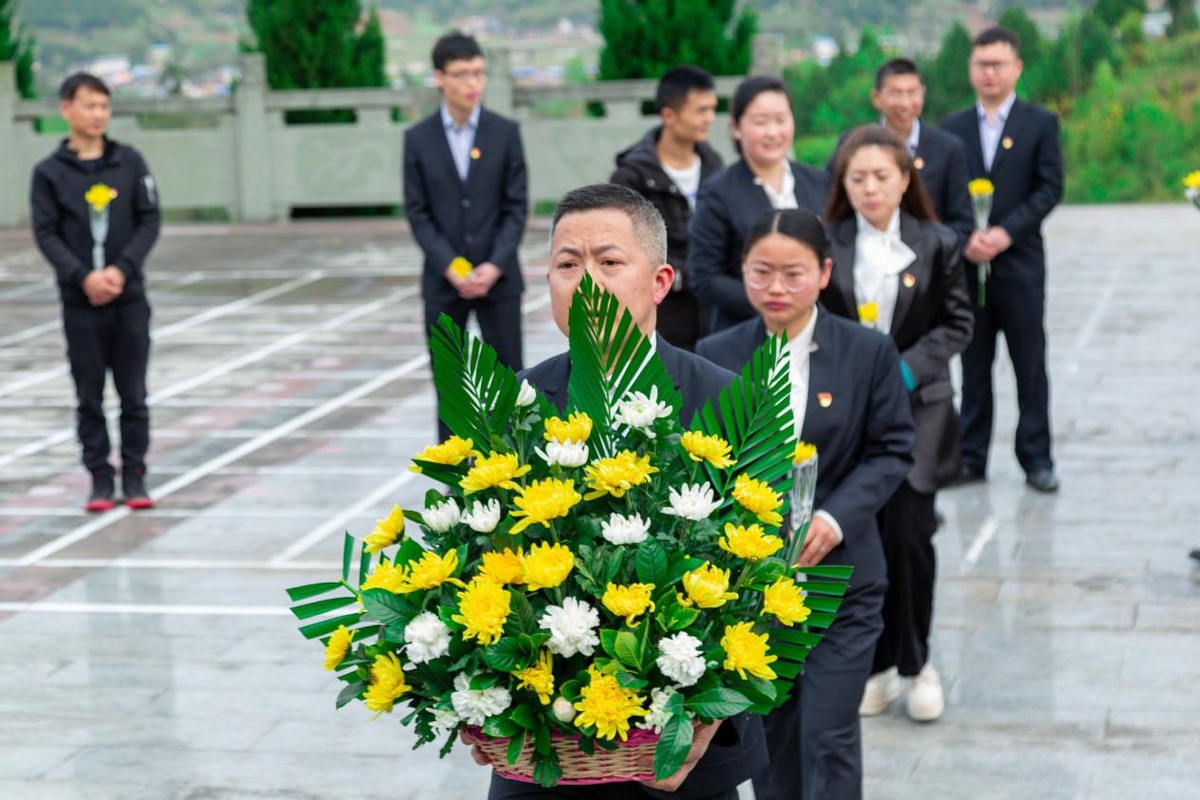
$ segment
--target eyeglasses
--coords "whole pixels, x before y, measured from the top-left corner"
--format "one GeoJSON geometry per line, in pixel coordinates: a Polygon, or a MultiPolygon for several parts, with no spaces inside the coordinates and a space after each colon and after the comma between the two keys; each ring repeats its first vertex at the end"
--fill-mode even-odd
{"type": "Polygon", "coordinates": [[[775,283],[777,279],[781,279],[784,289],[790,293],[798,293],[804,290],[810,282],[809,272],[797,270],[791,270],[779,272],[762,267],[752,266],[744,270],[745,283],[748,287],[757,291],[769,290],[775,283]]]}
{"type": "Polygon", "coordinates": [[[971,67],[982,72],[1001,72],[1006,71],[1011,67],[1013,62],[1009,61],[970,61],[971,67]]]}
{"type": "Polygon", "coordinates": [[[486,78],[487,74],[484,70],[478,69],[476,70],[461,70],[450,72],[445,72],[444,75],[449,79],[458,82],[483,82],[486,78]]]}

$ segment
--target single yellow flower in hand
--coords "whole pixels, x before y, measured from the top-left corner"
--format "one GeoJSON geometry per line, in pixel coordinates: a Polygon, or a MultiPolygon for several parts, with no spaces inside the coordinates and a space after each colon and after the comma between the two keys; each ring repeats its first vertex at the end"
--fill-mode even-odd
{"type": "Polygon", "coordinates": [[[473,266],[469,260],[461,256],[453,258],[449,266],[450,271],[459,278],[465,278],[471,273],[473,266]]]}
{"type": "Polygon", "coordinates": [[[609,582],[602,598],[603,605],[615,615],[625,617],[627,625],[632,628],[637,627],[638,623],[633,619],[648,610],[652,611],[656,608],[651,598],[655,585],[646,583],[637,583],[621,586],[609,582]]]}
{"type": "Polygon", "coordinates": [[[985,178],[978,178],[968,182],[968,191],[971,196],[977,196],[990,194],[994,194],[994,184],[989,180],[985,178]]]}
{"type": "Polygon", "coordinates": [[[773,585],[764,588],[764,605],[761,614],[772,614],[783,624],[789,626],[803,622],[809,617],[811,610],[805,605],[803,592],[791,577],[780,577],[773,585]]]}
{"type": "Polygon", "coordinates": [[[533,545],[528,553],[522,556],[523,573],[528,591],[534,591],[544,588],[553,588],[558,586],[568,577],[574,566],[574,555],[566,545],[542,542],[533,545]]]}
{"type": "Polygon", "coordinates": [[[746,526],[737,526],[727,522],[724,529],[725,535],[717,542],[722,549],[748,561],[757,561],[772,555],[784,546],[780,536],[767,535],[757,523],[746,526]]]}
{"type": "Polygon", "coordinates": [[[768,666],[779,658],[769,654],[768,634],[754,634],[752,623],[742,622],[726,626],[725,633],[720,642],[721,647],[725,650],[726,658],[723,665],[726,670],[736,671],[744,680],[748,675],[774,681],[778,675],[768,666]]]}
{"type": "Polygon", "coordinates": [[[767,483],[750,477],[743,473],[736,478],[733,496],[736,502],[748,511],[756,515],[759,521],[767,525],[778,527],[782,522],[782,516],[776,509],[780,508],[783,502],[779,494],[773,491],[767,483]]]}
{"type": "MultiPolygon", "coordinates": [[[[457,436],[451,436],[440,444],[429,446],[413,457],[413,461],[423,461],[450,466],[456,466],[469,457],[477,457],[481,455],[473,447],[473,439],[463,439],[457,436]]],[[[410,471],[421,473],[420,465],[414,464],[410,466],[410,471]]]]}
{"type": "Polygon", "coordinates": [[[101,212],[119,195],[117,190],[104,184],[95,184],[86,191],[85,196],[85,201],[97,212],[101,212]]]}
{"type": "Polygon", "coordinates": [[[812,444],[798,440],[792,458],[794,464],[801,464],[807,462],[817,455],[817,448],[812,444]]]}
{"type": "Polygon", "coordinates": [[[570,441],[581,444],[587,441],[593,428],[593,422],[588,414],[581,412],[574,412],[565,421],[557,417],[552,417],[546,420],[544,437],[546,441],[556,441],[563,443],[570,441]]]}
{"type": "Polygon", "coordinates": [[[368,552],[374,554],[396,543],[405,528],[405,521],[402,509],[397,503],[385,519],[378,520],[372,532],[366,537],[364,549],[368,552]]]}
{"type": "Polygon", "coordinates": [[[498,487],[517,491],[521,487],[515,482],[515,478],[521,477],[533,468],[529,465],[520,465],[518,455],[511,453],[494,453],[489,456],[478,458],[459,484],[467,494],[498,487]]]}
{"type": "Polygon", "coordinates": [[[707,462],[717,469],[726,469],[736,463],[730,456],[731,452],[731,445],[721,437],[714,435],[710,435],[697,431],[688,431],[682,435],[680,444],[687,452],[690,459],[696,462],[707,462]]]}
{"type": "Polygon", "coordinates": [[[718,608],[729,600],[736,599],[738,594],[728,591],[730,571],[721,569],[710,563],[705,563],[700,567],[685,574],[682,580],[686,594],[679,597],[681,604],[688,606],[694,605],[700,608],[718,608]]]}
{"type": "Polygon", "coordinates": [[[865,325],[873,325],[878,322],[879,314],[879,310],[878,303],[874,301],[858,304],[857,310],[860,322],[865,325]]]}
{"type": "Polygon", "coordinates": [[[340,625],[330,636],[326,649],[324,666],[326,670],[335,670],[344,659],[353,639],[354,633],[348,630],[344,625],[340,625]]]}
{"type": "Polygon", "coordinates": [[[520,490],[512,502],[520,509],[510,513],[513,518],[525,517],[513,526],[509,533],[516,535],[531,525],[540,524],[549,529],[551,520],[565,517],[583,498],[575,489],[573,480],[562,480],[550,478],[540,481],[534,481],[520,490]]]}

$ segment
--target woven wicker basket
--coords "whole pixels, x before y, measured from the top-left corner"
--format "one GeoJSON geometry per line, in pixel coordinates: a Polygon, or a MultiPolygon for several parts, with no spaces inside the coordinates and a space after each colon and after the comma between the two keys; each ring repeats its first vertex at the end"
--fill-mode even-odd
{"type": "MultiPolygon", "coordinates": [[[[641,729],[631,730],[626,741],[616,740],[617,747],[611,750],[595,747],[593,755],[587,755],[578,748],[579,737],[552,733],[551,744],[558,756],[563,775],[558,781],[558,785],[592,785],[630,781],[654,781],[653,770],[647,771],[645,765],[653,763],[654,752],[660,738],[658,734],[641,729]]],[[[507,750],[510,739],[487,737],[478,727],[468,727],[467,732],[491,761],[496,772],[505,778],[532,783],[534,767],[531,737],[527,737],[517,762],[510,765],[507,760],[507,750]]]]}

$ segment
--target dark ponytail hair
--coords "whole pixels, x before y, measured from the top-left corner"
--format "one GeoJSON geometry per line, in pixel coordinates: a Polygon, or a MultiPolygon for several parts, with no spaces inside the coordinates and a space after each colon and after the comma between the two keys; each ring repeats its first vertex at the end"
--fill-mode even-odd
{"type": "Polygon", "coordinates": [[[900,203],[900,209],[919,219],[938,222],[936,213],[905,141],[884,126],[871,124],[854,129],[837,150],[835,169],[825,215],[830,225],[854,215],[854,211],[845,188],[845,181],[849,161],[858,150],[867,146],[877,146],[892,154],[901,173],[909,177],[909,183],[900,203]]]}
{"type": "Polygon", "coordinates": [[[742,255],[743,262],[755,244],[770,235],[777,233],[788,237],[808,247],[817,255],[819,264],[823,267],[825,262],[830,256],[830,245],[824,225],[819,217],[807,210],[799,208],[773,211],[757,220],[748,230],[742,255]]]}

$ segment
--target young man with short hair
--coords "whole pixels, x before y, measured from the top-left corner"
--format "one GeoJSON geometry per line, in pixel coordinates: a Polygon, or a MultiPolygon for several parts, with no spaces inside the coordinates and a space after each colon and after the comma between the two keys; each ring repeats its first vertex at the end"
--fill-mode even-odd
{"type": "MultiPolygon", "coordinates": [[[[443,98],[439,110],[405,131],[403,185],[405,214],[413,234],[425,255],[422,285],[426,334],[443,312],[465,328],[469,314],[474,313],[485,341],[494,348],[501,362],[517,371],[522,367],[521,296],[524,287],[518,252],[527,216],[526,168],[518,123],[481,107],[486,81],[486,60],[475,38],[454,31],[438,40],[432,54],[434,81],[443,98]]],[[[443,440],[450,432],[439,420],[438,427],[443,440]]]]}
{"type": "MultiPolygon", "coordinates": [[[[1052,112],[1017,98],[1015,89],[1022,70],[1019,36],[1010,30],[993,26],[975,38],[968,66],[971,82],[977,94],[977,104],[946,119],[941,126],[965,143],[970,178],[988,178],[994,186],[989,229],[970,233],[963,256],[973,264],[991,262],[991,274],[986,279],[983,306],[976,304],[973,339],[962,355],[963,374],[961,483],[984,481],[993,430],[992,372],[998,334],[1003,333],[1016,380],[1019,413],[1014,449],[1029,488],[1046,494],[1060,488],[1051,451],[1045,324],[1045,256],[1042,223],[1063,196],[1063,163],[1058,119],[1052,112]]],[[[972,298],[979,296],[977,270],[968,266],[966,274],[972,298]]]]}
{"type": "Polygon", "coordinates": [[[98,77],[78,72],[65,80],[60,89],[60,109],[69,126],[69,135],[53,154],[38,164],[33,173],[31,193],[32,226],[37,245],[55,270],[60,293],[68,357],[77,395],[77,429],[84,465],[92,475],[92,492],[84,508],[95,513],[115,508],[115,468],[109,463],[110,445],[102,398],[109,370],[122,404],[120,417],[122,490],[126,505],[135,509],[154,507],[144,482],[149,435],[146,377],[150,344],[150,308],[146,296],[143,265],[159,234],[160,218],[157,189],[143,158],[137,151],[104,135],[111,117],[110,91],[98,77]]]}
{"type": "Polygon", "coordinates": [[[687,227],[701,182],[723,169],[722,158],[707,142],[718,101],[712,77],[701,68],[681,65],[665,72],[658,83],[655,102],[662,123],[652,129],[637,143],[618,154],[611,182],[629,187],[649,199],[665,221],[668,239],[667,261],[675,269],[675,280],[670,292],[658,308],[658,330],[666,340],[678,347],[692,351],[697,340],[708,333],[708,312],[701,305],[690,287],[686,269],[687,247],[687,227]]]}

